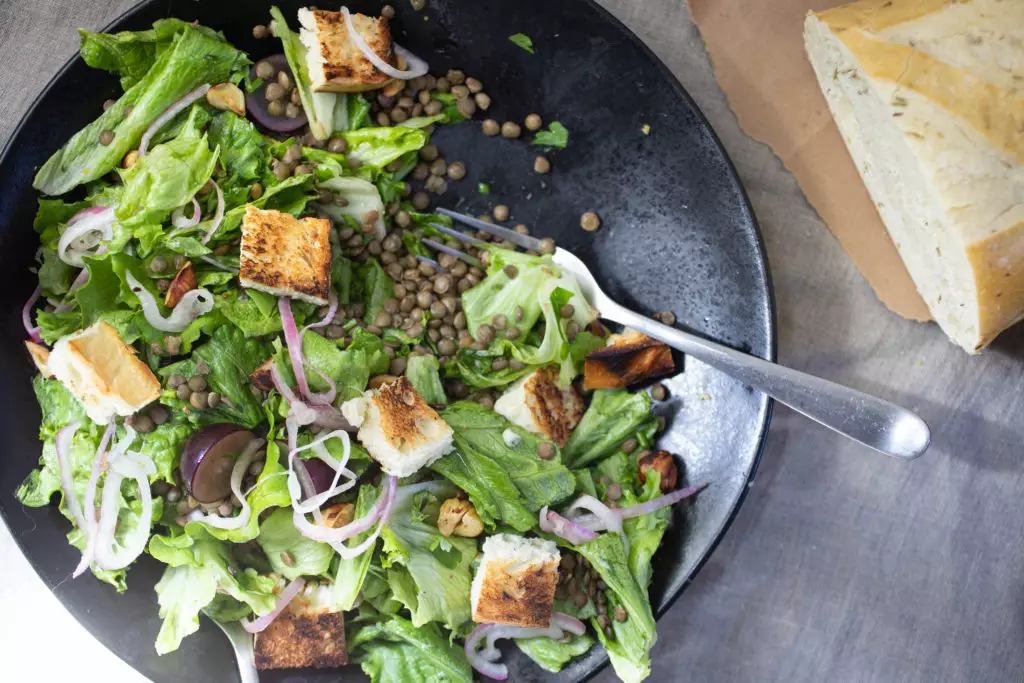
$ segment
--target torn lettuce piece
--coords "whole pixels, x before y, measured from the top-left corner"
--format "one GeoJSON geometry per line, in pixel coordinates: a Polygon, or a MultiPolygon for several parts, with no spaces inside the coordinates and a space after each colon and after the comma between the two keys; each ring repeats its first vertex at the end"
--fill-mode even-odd
{"type": "Polygon", "coordinates": [[[383,618],[379,622],[363,626],[356,632],[351,642],[352,650],[359,652],[357,660],[373,683],[407,683],[411,681],[429,681],[433,683],[473,683],[473,673],[461,646],[453,645],[434,623],[418,628],[408,620],[396,615],[383,618]]]}
{"type": "Polygon", "coordinates": [[[128,89],[117,102],[75,135],[40,168],[33,182],[34,188],[48,195],[60,195],[81,184],[95,180],[116,167],[129,151],[137,148],[144,132],[167,108],[201,84],[229,81],[250,62],[245,54],[220,39],[210,37],[200,30],[187,26],[175,37],[173,46],[164,51],[143,78],[128,89]],[[115,136],[109,145],[100,145],[99,136],[103,130],[111,130],[115,136]],[[126,117],[125,113],[128,106],[133,107],[126,117]]]}
{"type": "Polygon", "coordinates": [[[343,207],[333,203],[322,205],[323,211],[336,221],[345,222],[345,216],[351,216],[360,227],[370,220],[372,214],[376,214],[375,223],[377,237],[382,236],[386,230],[384,222],[385,207],[377,187],[372,183],[358,178],[337,176],[320,182],[321,189],[325,189],[346,200],[347,204],[343,207]]]}
{"type": "Polygon", "coordinates": [[[438,460],[430,467],[467,492],[482,520],[492,528],[498,520],[522,533],[538,526],[538,511],[545,505],[553,505],[570,497],[574,493],[575,477],[563,466],[558,451],[549,461],[537,458],[537,447],[542,439],[510,422],[500,415],[477,404],[463,401],[452,404],[440,414],[454,430],[455,451],[438,460]]]}
{"type": "Polygon", "coordinates": [[[169,565],[155,587],[160,607],[159,614],[163,621],[156,643],[156,651],[161,655],[176,650],[184,638],[199,629],[198,615],[200,611],[212,603],[219,593],[228,596],[245,605],[258,615],[269,613],[276,605],[275,584],[273,579],[259,575],[255,570],[238,568],[232,560],[229,546],[205,536],[178,532],[171,535],[156,535],[150,540],[149,551],[154,558],[169,565]]]}
{"type": "Polygon", "coordinates": [[[451,629],[457,629],[471,619],[470,589],[472,580],[471,565],[477,554],[477,545],[474,539],[453,536],[445,538],[437,529],[436,523],[441,503],[458,492],[449,482],[435,481],[399,488],[391,515],[381,534],[383,540],[382,567],[387,570],[387,580],[395,596],[410,612],[413,624],[418,627],[433,621],[439,622],[451,629]]]}
{"type": "Polygon", "coordinates": [[[576,547],[577,551],[588,560],[607,586],[606,592],[608,612],[613,612],[616,607],[621,606],[626,610],[627,619],[622,622],[611,620],[614,637],[609,639],[593,619],[593,624],[601,644],[606,648],[615,673],[626,683],[638,683],[650,675],[649,654],[657,639],[655,620],[645,586],[639,584],[631,571],[620,535],[613,533],[602,533],[594,540],[576,547]]]}
{"type": "Polygon", "coordinates": [[[329,545],[306,538],[294,527],[292,510],[286,508],[277,508],[260,525],[260,531],[257,541],[267,557],[273,569],[289,581],[302,576],[325,576],[329,569],[334,551],[329,545]]]}
{"type": "Polygon", "coordinates": [[[564,449],[564,456],[568,466],[574,469],[586,466],[599,461],[617,451],[622,443],[646,423],[654,419],[650,412],[650,397],[644,392],[631,393],[624,389],[599,389],[594,391],[590,406],[568,440],[564,449]]]}
{"type": "Polygon", "coordinates": [[[586,634],[574,637],[567,644],[547,637],[543,637],[515,640],[516,646],[542,668],[550,673],[559,673],[569,661],[588,652],[595,642],[591,635],[586,634]]]}
{"type": "Polygon", "coordinates": [[[371,257],[356,267],[356,276],[360,286],[359,291],[365,306],[365,312],[364,319],[367,324],[372,324],[377,314],[384,311],[384,302],[394,297],[394,281],[390,278],[376,259],[371,257]]]}
{"type": "MultiPolygon", "coordinates": [[[[371,591],[364,591],[363,587],[366,581],[371,562],[375,555],[374,549],[370,549],[357,557],[348,559],[339,556],[337,570],[331,592],[330,603],[330,611],[347,611],[353,609],[362,590],[363,597],[369,599],[371,591]]],[[[361,485],[356,503],[353,519],[358,519],[368,514],[379,496],[379,491],[375,486],[361,485]]],[[[365,541],[373,531],[369,530],[348,540],[345,544],[350,548],[354,548],[365,541]]]]}
{"type": "Polygon", "coordinates": [[[417,151],[427,144],[429,136],[424,130],[404,127],[374,127],[347,131],[341,135],[346,140],[348,151],[348,158],[359,162],[361,166],[379,169],[413,151],[417,151]]]}
{"type": "Polygon", "coordinates": [[[408,357],[405,374],[425,402],[433,406],[447,404],[447,398],[439,374],[439,364],[436,356],[422,355],[416,355],[408,357]]]}

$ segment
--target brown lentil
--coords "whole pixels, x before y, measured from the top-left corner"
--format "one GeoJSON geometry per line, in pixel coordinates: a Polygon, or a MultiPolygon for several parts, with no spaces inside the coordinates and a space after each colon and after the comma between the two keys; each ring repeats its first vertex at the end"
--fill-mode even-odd
{"type": "Polygon", "coordinates": [[[439,158],[439,151],[436,145],[432,144],[428,144],[419,150],[419,157],[424,161],[431,162],[439,158]]]}
{"type": "Polygon", "coordinates": [[[215,392],[210,392],[207,397],[207,406],[210,408],[215,408],[220,404],[222,397],[219,393],[215,392]]]}
{"type": "Polygon", "coordinates": [[[599,216],[593,212],[587,212],[581,215],[580,225],[582,229],[588,232],[595,232],[600,228],[601,222],[599,216]]]}
{"type": "Polygon", "coordinates": [[[549,238],[545,238],[540,241],[540,254],[553,254],[555,250],[555,243],[553,239],[549,238]]]}
{"type": "Polygon", "coordinates": [[[638,446],[636,439],[630,438],[623,442],[619,449],[626,454],[630,454],[634,452],[638,446]]]}
{"type": "Polygon", "coordinates": [[[621,485],[617,483],[614,483],[609,485],[606,489],[606,495],[607,499],[611,501],[615,501],[619,500],[622,496],[622,490],[621,485]]]}
{"type": "Polygon", "coordinates": [[[195,392],[204,391],[207,387],[207,383],[204,377],[196,375],[188,380],[188,385],[191,390],[195,392]]]}
{"type": "Polygon", "coordinates": [[[550,460],[555,457],[556,451],[554,444],[547,441],[541,441],[537,447],[537,456],[542,460],[550,460]]]}
{"type": "Polygon", "coordinates": [[[573,305],[567,303],[561,307],[559,313],[562,318],[572,318],[575,312],[575,309],[573,305]]]}
{"type": "Polygon", "coordinates": [[[668,397],[668,391],[666,387],[662,383],[658,383],[653,386],[651,390],[651,394],[652,398],[656,401],[665,401],[668,397]]]}
{"type": "Polygon", "coordinates": [[[254,200],[259,199],[263,195],[264,189],[261,183],[254,183],[250,188],[249,193],[249,197],[254,200]]]}
{"type": "Polygon", "coordinates": [[[666,325],[673,326],[676,322],[676,317],[674,313],[670,312],[662,312],[655,314],[654,318],[666,325]]]}
{"type": "Polygon", "coordinates": [[[407,363],[406,359],[399,357],[400,358],[395,358],[390,362],[389,369],[390,374],[395,375],[400,375],[405,372],[407,363]]]}
{"type": "Polygon", "coordinates": [[[418,211],[422,211],[428,208],[430,203],[429,195],[424,192],[418,192],[412,195],[412,204],[418,211]]]}
{"type": "Polygon", "coordinates": [[[487,111],[490,106],[492,101],[489,95],[483,92],[479,92],[474,95],[473,100],[475,104],[480,110],[487,111]]]}
{"type": "Polygon", "coordinates": [[[505,121],[501,127],[501,133],[504,138],[518,138],[521,134],[521,128],[518,123],[511,121],[505,121]]]}
{"type": "Polygon", "coordinates": [[[526,128],[531,131],[536,131],[542,127],[542,120],[540,116],[535,113],[530,113],[526,118],[524,123],[526,128]]]}
{"type": "Polygon", "coordinates": [[[495,119],[487,119],[482,122],[482,130],[485,135],[493,137],[498,135],[501,131],[501,127],[495,119]]]}
{"type": "Polygon", "coordinates": [[[430,164],[429,170],[431,175],[438,176],[442,176],[446,174],[448,169],[447,165],[444,159],[438,158],[430,164]]]}
{"type": "Polygon", "coordinates": [[[101,145],[108,146],[114,141],[115,135],[112,130],[106,129],[101,132],[99,136],[99,141],[101,145]]]}
{"type": "Polygon", "coordinates": [[[465,79],[465,84],[468,89],[470,93],[478,93],[482,90],[483,86],[481,81],[473,77],[469,77],[465,79]]]}
{"type": "Polygon", "coordinates": [[[175,374],[168,377],[167,382],[167,386],[170,388],[176,388],[181,386],[186,383],[186,378],[179,374],[175,374]]]}
{"type": "Polygon", "coordinates": [[[253,37],[257,39],[267,39],[270,35],[270,30],[264,25],[257,25],[253,27],[253,37]]]}
{"type": "Polygon", "coordinates": [[[202,375],[210,374],[211,370],[209,366],[205,361],[200,358],[200,359],[196,361],[196,372],[202,375]]]}
{"type": "Polygon", "coordinates": [[[344,138],[340,137],[335,137],[329,141],[327,148],[329,152],[337,154],[344,153],[347,149],[347,144],[344,138]]]}
{"type": "Polygon", "coordinates": [[[507,316],[500,314],[496,314],[492,319],[492,323],[495,328],[499,330],[504,329],[507,325],[507,316]]]}
{"type": "Polygon", "coordinates": [[[509,209],[506,205],[500,204],[495,206],[492,213],[496,221],[505,221],[509,219],[510,213],[509,209]]]}
{"type": "Polygon", "coordinates": [[[534,165],[534,172],[541,174],[547,174],[550,170],[551,166],[549,161],[544,155],[539,155],[535,158],[534,165]]]}
{"type": "Polygon", "coordinates": [[[625,609],[622,605],[617,605],[613,611],[613,616],[616,622],[623,622],[627,620],[628,615],[625,609]]]}
{"type": "Polygon", "coordinates": [[[207,400],[208,394],[203,391],[194,391],[190,397],[190,403],[194,408],[201,409],[207,407],[207,400]]]}

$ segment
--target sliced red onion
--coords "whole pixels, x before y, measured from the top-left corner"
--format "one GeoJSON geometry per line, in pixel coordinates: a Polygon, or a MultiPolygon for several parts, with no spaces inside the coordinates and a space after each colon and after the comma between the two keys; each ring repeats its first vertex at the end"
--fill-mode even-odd
{"type": "Polygon", "coordinates": [[[241,508],[237,516],[227,517],[211,514],[203,516],[200,520],[208,525],[218,529],[231,530],[238,529],[248,524],[251,514],[251,508],[245,495],[241,488],[242,480],[260,448],[266,443],[264,439],[254,438],[247,444],[233,466],[230,481],[230,487],[233,494],[241,503],[241,508]]]}
{"type": "Polygon", "coordinates": [[[304,514],[318,511],[327,500],[351,488],[357,483],[354,478],[343,484],[338,484],[350,455],[351,444],[348,433],[343,430],[336,430],[319,436],[310,444],[290,450],[288,456],[288,486],[295,511],[304,514]],[[335,476],[329,488],[321,493],[317,493],[300,460],[298,469],[294,467],[296,454],[306,450],[313,450],[320,460],[324,460],[318,448],[332,438],[339,438],[343,444],[343,457],[340,462],[326,454],[334,463],[335,476]],[[302,488],[307,498],[300,502],[300,483],[304,484],[302,488]],[[301,476],[298,472],[304,474],[307,482],[300,482],[301,476]]]}
{"type": "Polygon", "coordinates": [[[289,404],[294,404],[300,402],[298,398],[284,380],[276,361],[270,367],[272,382],[275,388],[289,404]]]}
{"type": "Polygon", "coordinates": [[[214,305],[214,297],[207,289],[194,289],[186,293],[172,311],[171,315],[166,318],[160,315],[158,303],[155,298],[137,279],[130,271],[126,271],[125,275],[132,292],[136,294],[142,307],[145,318],[150,325],[159,331],[176,333],[185,330],[191,322],[212,310],[214,305]]]}
{"type": "Polygon", "coordinates": [[[260,617],[253,621],[248,619],[241,620],[242,627],[248,632],[254,634],[259,633],[266,629],[288,606],[298,593],[301,592],[304,586],[304,581],[301,577],[296,579],[283,589],[279,595],[274,609],[267,614],[260,617]]]}
{"type": "Polygon", "coordinates": [[[367,43],[353,25],[350,13],[347,7],[343,6],[339,9],[344,17],[350,39],[363,54],[378,70],[392,78],[403,80],[408,80],[425,75],[429,69],[427,63],[413,55],[396,44],[392,44],[395,53],[402,56],[412,68],[405,71],[400,70],[394,67],[378,55],[367,43]]]}
{"type": "Polygon", "coordinates": [[[67,222],[68,226],[72,225],[89,215],[102,213],[108,210],[108,207],[100,205],[98,206],[87,207],[74,214],[67,222]]]}
{"type": "Polygon", "coordinates": [[[193,210],[193,214],[191,218],[184,217],[184,206],[175,209],[171,217],[172,224],[177,228],[189,228],[193,227],[199,223],[201,219],[201,209],[198,201],[193,196],[191,203],[193,210]]]}
{"type": "Polygon", "coordinates": [[[621,537],[627,556],[629,552],[628,539],[624,533],[622,524],[623,520],[616,512],[592,496],[584,494],[579,497],[569,508],[566,512],[565,517],[572,520],[578,525],[582,527],[578,520],[572,518],[572,514],[579,509],[586,509],[598,517],[608,531],[618,533],[621,537]]]}
{"type": "Polygon", "coordinates": [[[143,553],[149,539],[153,514],[153,503],[148,478],[145,472],[150,469],[155,473],[155,468],[152,461],[138,454],[120,458],[117,462],[121,467],[114,467],[108,474],[104,482],[103,507],[101,514],[100,533],[97,541],[96,562],[100,568],[110,571],[120,570],[128,566],[143,553]],[[111,547],[116,541],[114,536],[117,522],[121,475],[127,461],[135,464],[135,470],[132,477],[137,485],[139,500],[141,504],[141,513],[136,525],[126,536],[122,547],[115,550],[111,547]],[[108,490],[112,491],[111,495],[108,510],[108,490]]]}
{"type": "Polygon", "coordinates": [[[548,509],[547,505],[540,510],[539,525],[544,532],[555,534],[574,545],[580,545],[598,538],[596,533],[548,509]]]}
{"type": "Polygon", "coordinates": [[[59,472],[65,503],[76,526],[84,531],[86,523],[81,506],[74,489],[73,480],[69,456],[74,437],[81,425],[80,421],[75,421],[62,428],[57,434],[55,440],[55,447],[59,472]]]}
{"type": "Polygon", "coordinates": [[[336,294],[332,288],[329,293],[329,306],[328,311],[320,321],[308,325],[301,330],[300,337],[304,337],[306,331],[313,329],[322,328],[330,324],[336,315],[339,307],[339,302],[336,294]]]}
{"type": "Polygon", "coordinates": [[[565,613],[555,612],[552,616],[551,625],[572,633],[577,636],[583,635],[586,629],[585,624],[581,621],[565,613]]]}
{"type": "MultiPolygon", "coordinates": [[[[303,514],[295,511],[293,515],[293,521],[297,529],[305,536],[310,539],[331,544],[344,559],[352,559],[359,556],[374,544],[390,514],[394,502],[397,486],[397,478],[391,475],[386,475],[382,492],[372,508],[364,517],[354,520],[348,524],[338,528],[329,528],[310,523],[303,514]],[[373,534],[357,547],[349,548],[342,542],[374,527],[377,523],[377,527],[373,534]]],[[[292,502],[293,506],[298,502],[293,498],[292,502]]]]}
{"type": "Polygon", "coordinates": [[[95,499],[100,475],[104,469],[106,452],[115,430],[115,424],[112,420],[107,426],[96,453],[87,485],[83,506],[83,512],[84,526],[80,527],[86,538],[86,546],[79,564],[72,574],[73,578],[80,576],[91,564],[95,555],[97,536],[97,525],[95,499]]]}
{"type": "Polygon", "coordinates": [[[156,132],[183,110],[197,100],[205,96],[206,92],[210,89],[211,85],[207,83],[200,86],[186,95],[166,109],[149,127],[142,136],[139,146],[138,151],[140,157],[144,156],[147,152],[149,143],[156,132]]]}
{"type": "Polygon", "coordinates": [[[211,224],[202,240],[202,244],[207,244],[219,228],[224,216],[225,208],[225,203],[222,190],[216,182],[211,180],[215,189],[217,198],[217,204],[214,216],[211,221],[211,224]]]}
{"type": "Polygon", "coordinates": [[[332,380],[319,372],[332,388],[325,393],[315,393],[310,390],[305,372],[305,361],[302,346],[302,336],[297,327],[291,309],[291,299],[287,297],[279,297],[279,307],[285,340],[291,360],[293,372],[296,378],[300,395],[310,403],[320,405],[329,405],[336,396],[336,386],[332,380]]]}
{"type": "Polygon", "coordinates": [[[99,211],[80,212],[70,221],[58,241],[58,257],[67,264],[81,268],[85,266],[83,256],[97,256],[101,251],[91,251],[100,240],[110,240],[113,236],[113,224],[115,220],[114,209],[105,207],[91,207],[99,211]],[[83,240],[92,233],[99,233],[99,238],[92,243],[83,240]]]}
{"type": "Polygon", "coordinates": [[[24,328],[32,341],[38,344],[43,344],[40,327],[32,325],[31,313],[36,303],[41,295],[41,284],[35,288],[35,289],[30,297],[23,306],[22,313],[22,320],[24,328]]]}
{"type": "MultiPolygon", "coordinates": [[[[698,485],[677,490],[659,497],[647,502],[621,508],[613,511],[623,520],[648,514],[661,508],[669,506],[698,493],[707,487],[709,483],[705,482],[698,485]]],[[[573,522],[587,529],[595,531],[600,531],[607,528],[601,518],[594,515],[584,515],[573,518],[573,522]]]]}

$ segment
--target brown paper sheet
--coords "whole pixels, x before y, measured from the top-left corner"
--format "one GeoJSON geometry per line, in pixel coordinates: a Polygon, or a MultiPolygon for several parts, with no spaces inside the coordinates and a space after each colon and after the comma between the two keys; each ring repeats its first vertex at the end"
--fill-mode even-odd
{"type": "Polygon", "coordinates": [[[821,11],[844,3],[838,0],[689,0],[691,13],[704,38],[717,77],[744,132],[771,147],[797,179],[807,197],[886,306],[903,317],[921,321],[932,319],[926,305],[921,299],[864,186],[829,111],[804,51],[802,33],[807,10],[821,11]]]}

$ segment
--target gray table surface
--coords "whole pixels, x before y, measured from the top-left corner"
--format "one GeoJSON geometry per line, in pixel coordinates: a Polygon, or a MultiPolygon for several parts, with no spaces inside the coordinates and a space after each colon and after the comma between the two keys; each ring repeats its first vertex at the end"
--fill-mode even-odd
{"type": "MultiPolygon", "coordinates": [[[[1024,681],[1024,544],[1020,478],[1024,466],[1020,360],[1024,331],[1009,332],[982,356],[970,357],[950,345],[935,326],[902,321],[882,306],[771,151],[742,134],[717,84],[702,43],[682,0],[601,0],[669,66],[707,115],[739,170],[763,229],[777,297],[780,362],[904,403],[930,421],[934,436],[931,452],[912,464],[872,454],[779,406],[757,479],[729,533],[689,589],[659,625],[660,639],[653,655],[653,680],[819,683],[826,681],[1024,681]]],[[[0,0],[0,142],[4,141],[40,89],[74,51],[78,25],[98,29],[133,4],[128,0],[0,0]]],[[[38,634],[4,628],[5,669],[31,657],[35,680],[52,680],[69,663],[38,658],[38,634]]],[[[95,663],[128,676],[107,653],[98,653],[95,663]]],[[[101,647],[73,625],[69,632],[87,649],[101,647]]],[[[14,557],[8,533],[0,538],[3,557],[14,557]]],[[[40,600],[38,609],[60,611],[55,600],[40,600]]],[[[45,591],[40,582],[25,582],[24,591],[45,591]]],[[[597,680],[610,683],[615,677],[606,672],[597,680]]]]}

